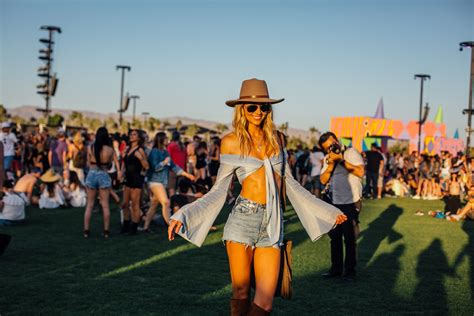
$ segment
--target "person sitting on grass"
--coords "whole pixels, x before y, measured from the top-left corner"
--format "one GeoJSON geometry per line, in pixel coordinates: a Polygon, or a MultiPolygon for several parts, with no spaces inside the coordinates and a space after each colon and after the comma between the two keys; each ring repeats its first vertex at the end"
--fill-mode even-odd
{"type": "Polygon", "coordinates": [[[38,204],[39,200],[40,192],[40,186],[41,182],[39,179],[41,175],[41,169],[37,168],[33,168],[31,172],[22,176],[16,183],[13,189],[14,192],[22,194],[27,198],[28,204],[38,204]]]}
{"type": "Polygon", "coordinates": [[[54,173],[53,169],[50,169],[39,179],[44,183],[42,192],[39,201],[39,205],[40,209],[54,209],[66,205],[66,200],[64,196],[63,191],[59,183],[61,179],[60,175],[54,173]]]}
{"type": "Polygon", "coordinates": [[[385,187],[386,191],[387,192],[391,192],[397,197],[404,197],[409,195],[409,187],[407,183],[405,182],[401,172],[398,172],[396,178],[391,179],[387,182],[385,187]]]}
{"type": "Polygon", "coordinates": [[[432,199],[435,200],[439,200],[443,198],[442,186],[440,177],[436,175],[435,175],[432,180],[432,199]]]}
{"type": "Polygon", "coordinates": [[[444,198],[445,206],[445,212],[447,215],[452,214],[456,214],[460,210],[462,206],[461,201],[461,184],[458,178],[458,173],[451,173],[450,178],[448,182],[448,195],[444,198]]]}
{"type": "Polygon", "coordinates": [[[410,192],[409,192],[411,196],[415,195],[417,191],[418,185],[417,181],[414,175],[410,173],[409,173],[407,177],[407,182],[409,186],[410,190],[410,192]]]}
{"type": "Polygon", "coordinates": [[[69,205],[73,207],[86,207],[87,197],[86,191],[84,186],[79,179],[78,174],[74,171],[70,171],[70,182],[68,186],[64,187],[64,191],[66,199],[69,205]]]}
{"type": "Polygon", "coordinates": [[[28,203],[27,197],[24,193],[20,192],[18,193],[12,190],[12,183],[9,181],[4,181],[4,187],[5,195],[0,203],[0,226],[10,226],[18,223],[22,223],[25,218],[25,207],[28,203]]]}
{"type": "Polygon", "coordinates": [[[189,180],[181,179],[178,184],[178,192],[170,198],[170,206],[173,214],[177,212],[181,207],[194,201],[198,198],[203,196],[204,194],[201,192],[194,193],[192,189],[192,184],[189,180]]]}
{"type": "Polygon", "coordinates": [[[446,220],[447,219],[451,221],[459,221],[469,219],[474,220],[474,186],[471,186],[468,190],[468,201],[464,207],[457,212],[457,214],[449,215],[446,216],[446,220]]]}

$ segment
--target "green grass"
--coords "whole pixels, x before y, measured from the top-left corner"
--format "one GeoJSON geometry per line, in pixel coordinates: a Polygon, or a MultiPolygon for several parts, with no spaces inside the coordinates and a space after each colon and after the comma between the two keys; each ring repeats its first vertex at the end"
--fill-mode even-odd
{"type": "MultiPolygon", "coordinates": [[[[173,242],[167,242],[164,229],[153,235],[118,236],[118,211],[113,211],[113,233],[109,241],[100,238],[101,216],[94,213],[91,238],[85,241],[82,236],[82,209],[41,210],[31,207],[27,214],[28,221],[24,225],[0,229],[14,236],[12,242],[0,261],[0,315],[33,314],[55,315],[66,314],[215,315],[228,313],[228,302],[231,292],[227,260],[224,247],[220,240],[228,209],[223,210],[218,219],[218,231],[210,233],[203,247],[198,248],[178,238],[173,242]]],[[[310,241],[293,211],[289,210],[286,215],[290,220],[286,228],[286,237],[293,240],[294,299],[288,301],[275,299],[274,314],[388,314],[411,313],[474,315],[474,222],[452,223],[426,216],[418,217],[413,214],[418,209],[428,210],[442,207],[442,202],[387,198],[379,201],[366,201],[361,215],[361,235],[359,239],[359,252],[358,281],[352,285],[333,280],[324,280],[319,276],[329,268],[329,240],[326,236],[314,243],[310,241]]]]}

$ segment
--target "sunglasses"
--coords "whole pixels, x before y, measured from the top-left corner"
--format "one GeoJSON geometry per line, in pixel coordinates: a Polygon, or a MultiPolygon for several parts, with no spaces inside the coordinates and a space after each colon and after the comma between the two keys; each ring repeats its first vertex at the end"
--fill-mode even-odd
{"type": "Polygon", "coordinates": [[[267,113],[271,111],[272,109],[272,108],[271,104],[250,104],[252,105],[247,105],[246,108],[247,112],[252,113],[256,111],[259,107],[262,113],[267,113]]]}

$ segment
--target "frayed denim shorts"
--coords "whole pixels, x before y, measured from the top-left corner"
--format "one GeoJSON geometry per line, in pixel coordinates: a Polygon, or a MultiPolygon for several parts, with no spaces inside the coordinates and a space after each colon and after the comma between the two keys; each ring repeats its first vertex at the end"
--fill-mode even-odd
{"type": "Polygon", "coordinates": [[[112,184],[111,178],[107,172],[107,171],[99,169],[93,168],[91,169],[90,169],[85,180],[85,185],[90,189],[95,189],[93,190],[102,189],[106,189],[111,188],[112,184]]]}
{"type": "MultiPolygon", "coordinates": [[[[267,232],[268,220],[269,222],[268,215],[265,204],[260,204],[240,196],[236,200],[235,204],[231,212],[225,225],[222,240],[224,241],[231,241],[247,245],[253,248],[258,247],[279,247],[279,244],[273,245],[267,232]]],[[[282,239],[282,233],[280,233],[280,239],[282,239]]]]}

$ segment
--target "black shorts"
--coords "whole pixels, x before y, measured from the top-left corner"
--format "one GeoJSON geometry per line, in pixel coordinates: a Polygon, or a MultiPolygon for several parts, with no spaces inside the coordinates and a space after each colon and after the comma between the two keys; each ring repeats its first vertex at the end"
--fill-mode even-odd
{"type": "Polygon", "coordinates": [[[209,168],[208,166],[210,176],[217,176],[218,171],[220,163],[217,161],[211,161],[209,164],[209,168]]]}
{"type": "Polygon", "coordinates": [[[447,212],[456,213],[462,206],[461,200],[459,195],[449,195],[444,198],[445,206],[445,212],[447,212]]]}
{"type": "Polygon", "coordinates": [[[198,159],[196,163],[196,169],[201,169],[205,167],[206,167],[207,164],[205,160],[199,159],[198,159]]]}
{"type": "Polygon", "coordinates": [[[125,186],[130,188],[137,189],[142,189],[144,185],[144,176],[140,175],[127,175],[126,177],[125,186]]]}

